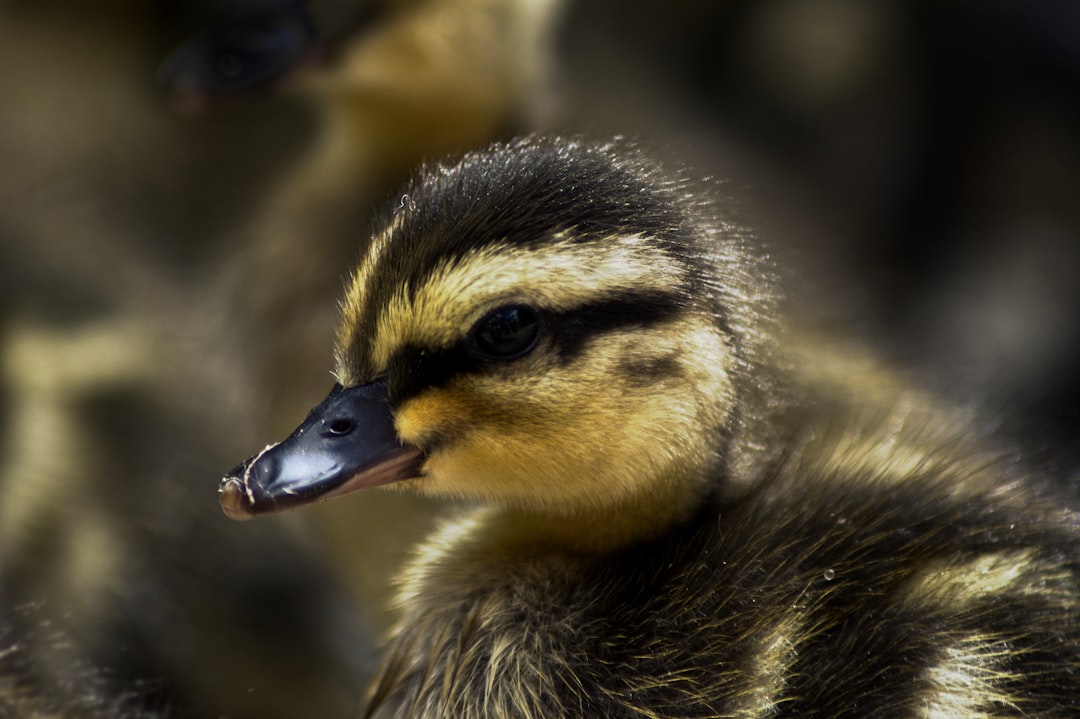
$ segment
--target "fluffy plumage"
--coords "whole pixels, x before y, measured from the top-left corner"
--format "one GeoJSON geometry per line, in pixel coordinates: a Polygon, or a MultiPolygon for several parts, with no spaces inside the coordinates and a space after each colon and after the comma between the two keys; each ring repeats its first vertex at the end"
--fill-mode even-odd
{"type": "Polygon", "coordinates": [[[292,437],[240,465],[222,483],[222,504],[234,517],[279,509],[377,483],[484,504],[450,521],[423,544],[401,576],[400,612],[364,716],[373,717],[1066,717],[1080,716],[1080,537],[1077,515],[1008,457],[984,445],[959,414],[947,411],[848,347],[821,341],[778,320],[775,284],[744,233],[722,220],[698,188],[662,170],[626,143],[531,138],[422,170],[383,217],[346,293],[337,351],[337,387],[292,437]]]}

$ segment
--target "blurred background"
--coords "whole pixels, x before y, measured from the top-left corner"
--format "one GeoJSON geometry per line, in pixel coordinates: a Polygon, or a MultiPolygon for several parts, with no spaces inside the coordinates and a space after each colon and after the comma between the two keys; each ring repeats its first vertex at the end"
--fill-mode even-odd
{"type": "Polygon", "coordinates": [[[977,410],[988,426],[1055,482],[1076,491],[1080,451],[1080,5],[1052,0],[390,0],[0,0],[0,717],[219,717],[276,719],[349,716],[373,667],[375,638],[388,621],[389,574],[441,508],[394,493],[372,493],[242,525],[226,521],[217,506],[217,479],[239,460],[284,435],[330,387],[330,351],[341,282],[365,242],[369,216],[416,163],[528,131],[634,136],[654,153],[722,183],[735,214],[793,267],[794,291],[817,323],[861,337],[919,382],[977,410]]]}

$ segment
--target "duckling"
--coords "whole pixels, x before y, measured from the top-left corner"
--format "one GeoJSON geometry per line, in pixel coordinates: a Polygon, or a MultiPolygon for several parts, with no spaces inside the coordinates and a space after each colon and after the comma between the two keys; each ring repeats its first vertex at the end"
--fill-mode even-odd
{"type": "Polygon", "coordinates": [[[707,191],[649,159],[629,142],[529,137],[421,169],[380,219],[345,292],[335,354],[335,386],[292,435],[246,460],[223,478],[219,498],[226,514],[240,520],[379,485],[478,505],[447,521],[419,546],[400,577],[399,612],[363,714],[367,717],[925,717],[1080,717],[1080,516],[1010,457],[980,440],[972,419],[942,406],[846,345],[829,345],[781,318],[778,281],[749,234],[725,218],[707,191]]]}

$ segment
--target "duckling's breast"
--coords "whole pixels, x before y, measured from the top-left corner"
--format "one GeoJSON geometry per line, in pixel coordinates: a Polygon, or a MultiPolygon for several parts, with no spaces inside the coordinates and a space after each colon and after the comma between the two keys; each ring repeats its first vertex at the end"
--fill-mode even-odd
{"type": "Polygon", "coordinates": [[[884,488],[800,472],[779,501],[772,492],[746,498],[739,506],[707,508],[668,536],[603,557],[500,550],[470,531],[461,534],[417,562],[406,577],[409,609],[396,632],[374,692],[369,716],[682,717],[1005,716],[1018,709],[1040,716],[1064,716],[1080,708],[1072,677],[1080,667],[1080,629],[1073,620],[1080,605],[1080,546],[1072,513],[1043,507],[1040,524],[1002,503],[956,501],[938,477],[924,476],[884,488]]]}

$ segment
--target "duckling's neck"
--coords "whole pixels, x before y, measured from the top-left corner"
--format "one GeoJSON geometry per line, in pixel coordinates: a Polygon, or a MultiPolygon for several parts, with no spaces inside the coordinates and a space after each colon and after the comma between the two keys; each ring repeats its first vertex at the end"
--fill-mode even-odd
{"type": "Polygon", "coordinates": [[[461,611],[463,604],[475,601],[476,593],[522,580],[541,584],[571,581],[581,567],[599,564],[621,551],[662,536],[700,515],[710,496],[673,482],[637,501],[627,501],[614,507],[561,515],[515,507],[486,505],[441,524],[422,544],[399,577],[398,603],[405,611],[402,627],[418,618],[461,611]]]}
{"type": "Polygon", "coordinates": [[[488,537],[506,547],[534,547],[585,554],[599,554],[615,551],[631,544],[652,539],[663,534],[695,513],[704,501],[704,492],[680,482],[672,482],[652,489],[647,496],[640,496],[609,507],[581,509],[570,514],[557,514],[513,507],[493,509],[485,514],[488,537]]]}

